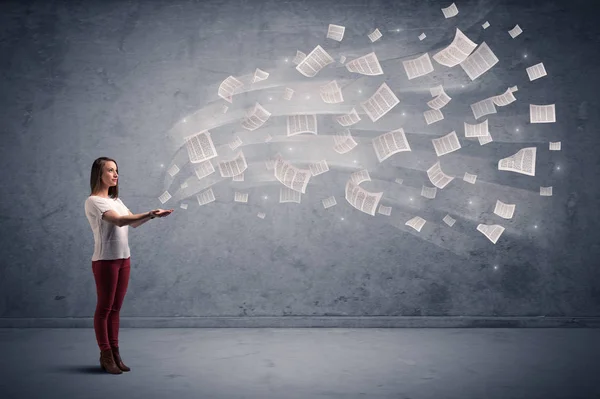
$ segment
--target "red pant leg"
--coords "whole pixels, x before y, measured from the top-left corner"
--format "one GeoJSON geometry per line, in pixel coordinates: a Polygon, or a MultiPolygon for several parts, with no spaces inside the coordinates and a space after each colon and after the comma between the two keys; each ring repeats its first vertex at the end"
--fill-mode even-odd
{"type": "Polygon", "coordinates": [[[114,260],[100,260],[92,262],[92,268],[96,284],[97,300],[96,310],[94,316],[94,328],[97,341],[100,350],[106,350],[110,348],[108,329],[108,320],[114,304],[119,278],[119,273],[124,259],[116,259],[114,260]]]}
{"type": "Polygon", "coordinates": [[[118,347],[118,338],[120,319],[120,312],[123,301],[126,294],[130,275],[130,258],[125,259],[121,259],[118,271],[118,279],[113,302],[108,318],[107,323],[109,343],[111,347],[118,347]]]}

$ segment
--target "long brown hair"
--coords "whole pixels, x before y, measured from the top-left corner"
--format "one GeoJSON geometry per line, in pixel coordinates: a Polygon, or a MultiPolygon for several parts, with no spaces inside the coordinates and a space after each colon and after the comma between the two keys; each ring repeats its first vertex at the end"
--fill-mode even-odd
{"type": "MultiPolygon", "coordinates": [[[[115,163],[118,174],[118,167],[117,162],[113,159],[106,157],[99,157],[93,162],[91,170],[90,180],[91,196],[101,188],[101,182],[102,170],[104,165],[107,161],[111,161],[115,163]]],[[[108,193],[109,197],[114,198],[118,198],[118,180],[116,186],[108,187],[108,193]]]]}

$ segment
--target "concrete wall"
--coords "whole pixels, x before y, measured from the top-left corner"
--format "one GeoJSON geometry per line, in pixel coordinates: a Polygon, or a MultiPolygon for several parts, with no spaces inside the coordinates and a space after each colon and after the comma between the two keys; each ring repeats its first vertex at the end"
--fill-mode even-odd
{"type": "Polygon", "coordinates": [[[600,308],[598,181],[598,38],[593,1],[457,1],[459,16],[445,20],[440,9],[451,2],[421,1],[136,1],[62,1],[4,2],[0,5],[1,139],[0,318],[92,317],[97,299],[91,265],[94,241],[84,210],[92,161],[101,155],[115,158],[119,164],[121,200],[135,213],[161,207],[176,209],[172,216],[129,229],[132,266],[131,281],[121,316],[457,316],[599,316],[600,308]],[[449,44],[457,27],[476,43],[486,42],[501,61],[472,83],[461,67],[447,68],[433,61],[434,73],[408,81],[402,62],[428,52],[430,56],[449,44]],[[220,177],[219,170],[207,179],[197,180],[183,138],[208,128],[219,154],[213,164],[236,156],[227,144],[239,135],[248,166],[243,183],[220,177]],[[326,158],[331,171],[311,178],[301,203],[279,203],[280,184],[264,164],[278,152],[299,168],[326,158]],[[475,123],[469,104],[502,92],[517,84],[516,102],[487,117],[494,142],[482,146],[464,137],[463,122],[475,123]],[[456,178],[431,201],[419,195],[423,184],[430,185],[425,171],[438,160],[430,141],[455,130],[463,148],[440,158],[442,169],[456,178]],[[361,184],[365,190],[384,193],[380,204],[393,207],[391,215],[368,215],[353,208],[343,197],[349,174],[367,168],[372,180],[361,184]],[[373,124],[359,106],[385,81],[401,101],[389,114],[373,124]],[[343,129],[331,118],[354,107],[362,114],[362,122],[349,128],[359,145],[343,156],[332,151],[334,133],[343,129]],[[337,59],[313,78],[302,77],[291,62],[297,50],[309,53],[318,44],[337,59]],[[412,149],[378,162],[371,141],[374,137],[403,126],[412,149]],[[535,177],[497,170],[497,161],[529,146],[538,147],[535,177]],[[269,79],[247,88],[229,104],[217,96],[217,87],[229,74],[248,81],[256,67],[271,73],[269,79]],[[337,60],[342,54],[350,60],[373,51],[378,56],[385,75],[365,76],[348,72],[337,60]],[[422,114],[431,98],[429,88],[442,83],[452,100],[443,110],[445,120],[427,126],[422,114]],[[286,137],[286,113],[318,113],[319,134],[286,137]],[[250,133],[241,127],[241,118],[257,101],[273,114],[265,126],[250,133]],[[529,104],[557,104],[556,124],[529,124],[529,104]],[[343,86],[344,104],[325,104],[319,97],[319,86],[335,79],[343,86]],[[495,245],[475,229],[479,223],[498,223],[507,228],[495,245]],[[517,204],[513,220],[504,220],[492,213],[496,200],[517,204]],[[543,61],[549,76],[530,82],[524,68],[543,61]],[[328,23],[347,26],[342,43],[325,38],[328,23]],[[200,207],[195,195],[212,186],[217,201],[200,207]],[[403,224],[415,215],[428,220],[420,233],[403,224]],[[249,204],[234,203],[234,191],[249,192],[249,204]],[[525,32],[514,40],[506,32],[518,23],[525,32]],[[334,194],[338,205],[324,210],[321,200],[334,194]],[[366,35],[378,27],[384,37],[372,44],[366,35]],[[281,100],[285,86],[297,90],[291,102],[281,100]],[[478,175],[475,186],[462,181],[464,171],[478,175]],[[562,141],[562,152],[549,152],[548,141],[562,141]],[[539,186],[553,186],[553,197],[540,197],[539,186]],[[451,229],[441,221],[447,212],[457,220],[451,229]],[[167,189],[173,197],[163,206],[157,198],[167,189]],[[182,170],[172,178],[166,171],[174,163],[182,170]],[[486,31],[480,27],[487,19],[491,25],[486,31]]]}

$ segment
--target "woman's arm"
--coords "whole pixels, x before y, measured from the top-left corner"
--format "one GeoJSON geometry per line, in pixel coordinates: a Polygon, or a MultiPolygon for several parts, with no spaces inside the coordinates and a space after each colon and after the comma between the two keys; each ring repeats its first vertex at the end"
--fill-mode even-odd
{"type": "MultiPolygon", "coordinates": [[[[142,219],[139,220],[132,223],[131,222],[131,227],[136,228],[140,226],[151,219],[153,218],[151,217],[149,213],[147,216],[142,219]]],[[[130,212],[132,211],[129,211],[129,215],[134,215],[130,212]]]]}

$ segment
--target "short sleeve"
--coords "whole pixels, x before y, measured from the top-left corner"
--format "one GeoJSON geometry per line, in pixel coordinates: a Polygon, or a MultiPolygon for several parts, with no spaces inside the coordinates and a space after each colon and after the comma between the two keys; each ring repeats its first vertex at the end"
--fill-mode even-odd
{"type": "Polygon", "coordinates": [[[117,201],[127,210],[128,214],[131,213],[132,213],[126,205],[122,202],[120,198],[118,198],[117,201]]]}
{"type": "Polygon", "coordinates": [[[85,208],[86,212],[99,219],[101,219],[104,212],[113,209],[103,200],[90,197],[86,201],[85,208]]]}

